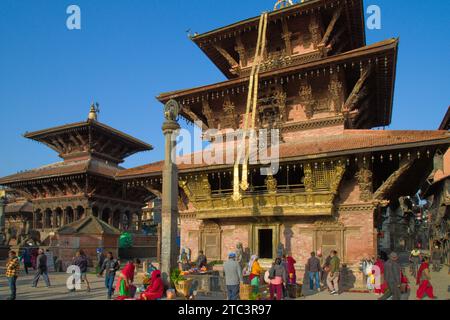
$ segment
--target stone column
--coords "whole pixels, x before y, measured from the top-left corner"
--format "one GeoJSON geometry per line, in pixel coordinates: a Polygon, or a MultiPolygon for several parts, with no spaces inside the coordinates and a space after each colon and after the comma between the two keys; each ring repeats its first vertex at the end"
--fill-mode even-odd
{"type": "Polygon", "coordinates": [[[177,246],[176,239],[177,235],[178,201],[178,170],[176,165],[172,160],[172,150],[175,150],[176,143],[173,135],[180,127],[176,120],[180,107],[176,101],[172,100],[165,105],[165,114],[166,120],[163,125],[162,129],[165,139],[165,159],[163,173],[162,200],[161,249],[161,270],[166,284],[170,282],[170,271],[177,266],[177,246]]]}

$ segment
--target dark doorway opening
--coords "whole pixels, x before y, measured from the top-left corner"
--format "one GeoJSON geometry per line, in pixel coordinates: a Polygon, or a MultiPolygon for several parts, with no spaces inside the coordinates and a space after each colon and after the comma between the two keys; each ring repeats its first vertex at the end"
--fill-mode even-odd
{"type": "Polygon", "coordinates": [[[260,259],[273,259],[273,230],[271,229],[261,229],[258,234],[259,252],[258,254],[260,259]]]}

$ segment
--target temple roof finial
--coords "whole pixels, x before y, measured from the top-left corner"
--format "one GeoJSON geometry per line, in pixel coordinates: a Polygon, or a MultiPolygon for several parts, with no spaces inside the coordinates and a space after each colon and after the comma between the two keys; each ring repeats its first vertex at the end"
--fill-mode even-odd
{"type": "Polygon", "coordinates": [[[88,116],[88,120],[93,120],[97,121],[98,117],[99,109],[99,104],[97,103],[92,103],[90,109],[89,115],[88,116]]]}
{"type": "MultiPolygon", "coordinates": [[[[293,5],[293,1],[291,0],[277,0],[277,1],[274,7],[274,10],[278,10],[289,6],[293,5]]],[[[301,2],[304,2],[304,0],[301,0],[301,2]]]]}

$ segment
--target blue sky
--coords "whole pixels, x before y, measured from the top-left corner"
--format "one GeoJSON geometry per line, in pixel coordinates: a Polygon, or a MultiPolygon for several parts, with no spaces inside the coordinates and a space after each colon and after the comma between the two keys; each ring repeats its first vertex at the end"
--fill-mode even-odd
{"type": "MultiPolygon", "coordinates": [[[[239,20],[258,15],[263,11],[272,9],[275,0],[190,0],[125,0],[0,0],[0,176],[58,161],[57,155],[47,147],[21,137],[24,132],[85,120],[92,100],[99,102],[101,109],[100,120],[105,123],[154,145],[155,150],[130,157],[124,165],[130,167],[163,159],[163,138],[160,130],[163,118],[161,106],[154,97],[163,92],[221,81],[225,78],[187,37],[186,29],[201,33],[239,20]],[[66,8],[73,3],[81,7],[82,30],[69,31],[66,27],[66,8]]],[[[387,129],[436,129],[450,104],[450,43],[448,33],[450,29],[450,1],[388,0],[364,1],[365,8],[373,4],[380,5],[382,12],[382,30],[367,30],[367,44],[393,37],[400,37],[400,46],[392,125],[387,129]]]]}

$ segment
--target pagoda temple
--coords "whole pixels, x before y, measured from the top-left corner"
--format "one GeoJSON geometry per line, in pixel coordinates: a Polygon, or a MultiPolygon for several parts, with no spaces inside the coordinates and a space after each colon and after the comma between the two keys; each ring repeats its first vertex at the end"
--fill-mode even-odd
{"type": "Polygon", "coordinates": [[[106,125],[98,121],[96,107],[92,105],[87,121],[79,122],[39,131],[26,133],[25,137],[43,144],[56,151],[63,161],[31,170],[21,172],[0,179],[0,184],[11,189],[17,196],[6,205],[5,217],[8,245],[19,245],[27,239],[40,244],[49,244],[46,240],[60,228],[93,215],[119,230],[137,231],[140,227],[142,212],[148,192],[141,189],[125,189],[122,182],[115,180],[116,174],[125,168],[119,166],[128,157],[138,152],[151,150],[152,146],[106,125]]]}
{"type": "MultiPolygon", "coordinates": [[[[296,257],[298,270],[302,269],[312,251],[320,251],[325,258],[333,248],[356,278],[361,277],[356,267],[363,256],[377,254],[377,238],[383,210],[401,196],[414,195],[433,169],[433,157],[447,150],[450,141],[448,131],[396,131],[380,130],[391,124],[397,56],[399,40],[395,38],[369,45],[365,41],[363,4],[361,0],[314,0],[285,6],[268,13],[192,37],[192,41],[203,51],[227,78],[224,82],[161,94],[157,99],[163,104],[174,98],[181,106],[181,116],[192,122],[200,121],[202,129],[243,129],[250,115],[248,109],[251,87],[257,87],[257,100],[253,112],[255,129],[278,129],[280,133],[280,168],[275,175],[262,176],[259,169],[263,165],[250,165],[248,169],[248,187],[239,187],[239,197],[234,197],[236,178],[233,164],[183,163],[179,165],[179,201],[181,246],[191,249],[193,258],[202,249],[210,261],[224,259],[240,242],[248,253],[257,254],[263,263],[268,263],[282,252],[296,257]]],[[[117,179],[127,182],[128,187],[143,186],[157,195],[161,194],[163,161],[118,172],[117,179]]]]}

